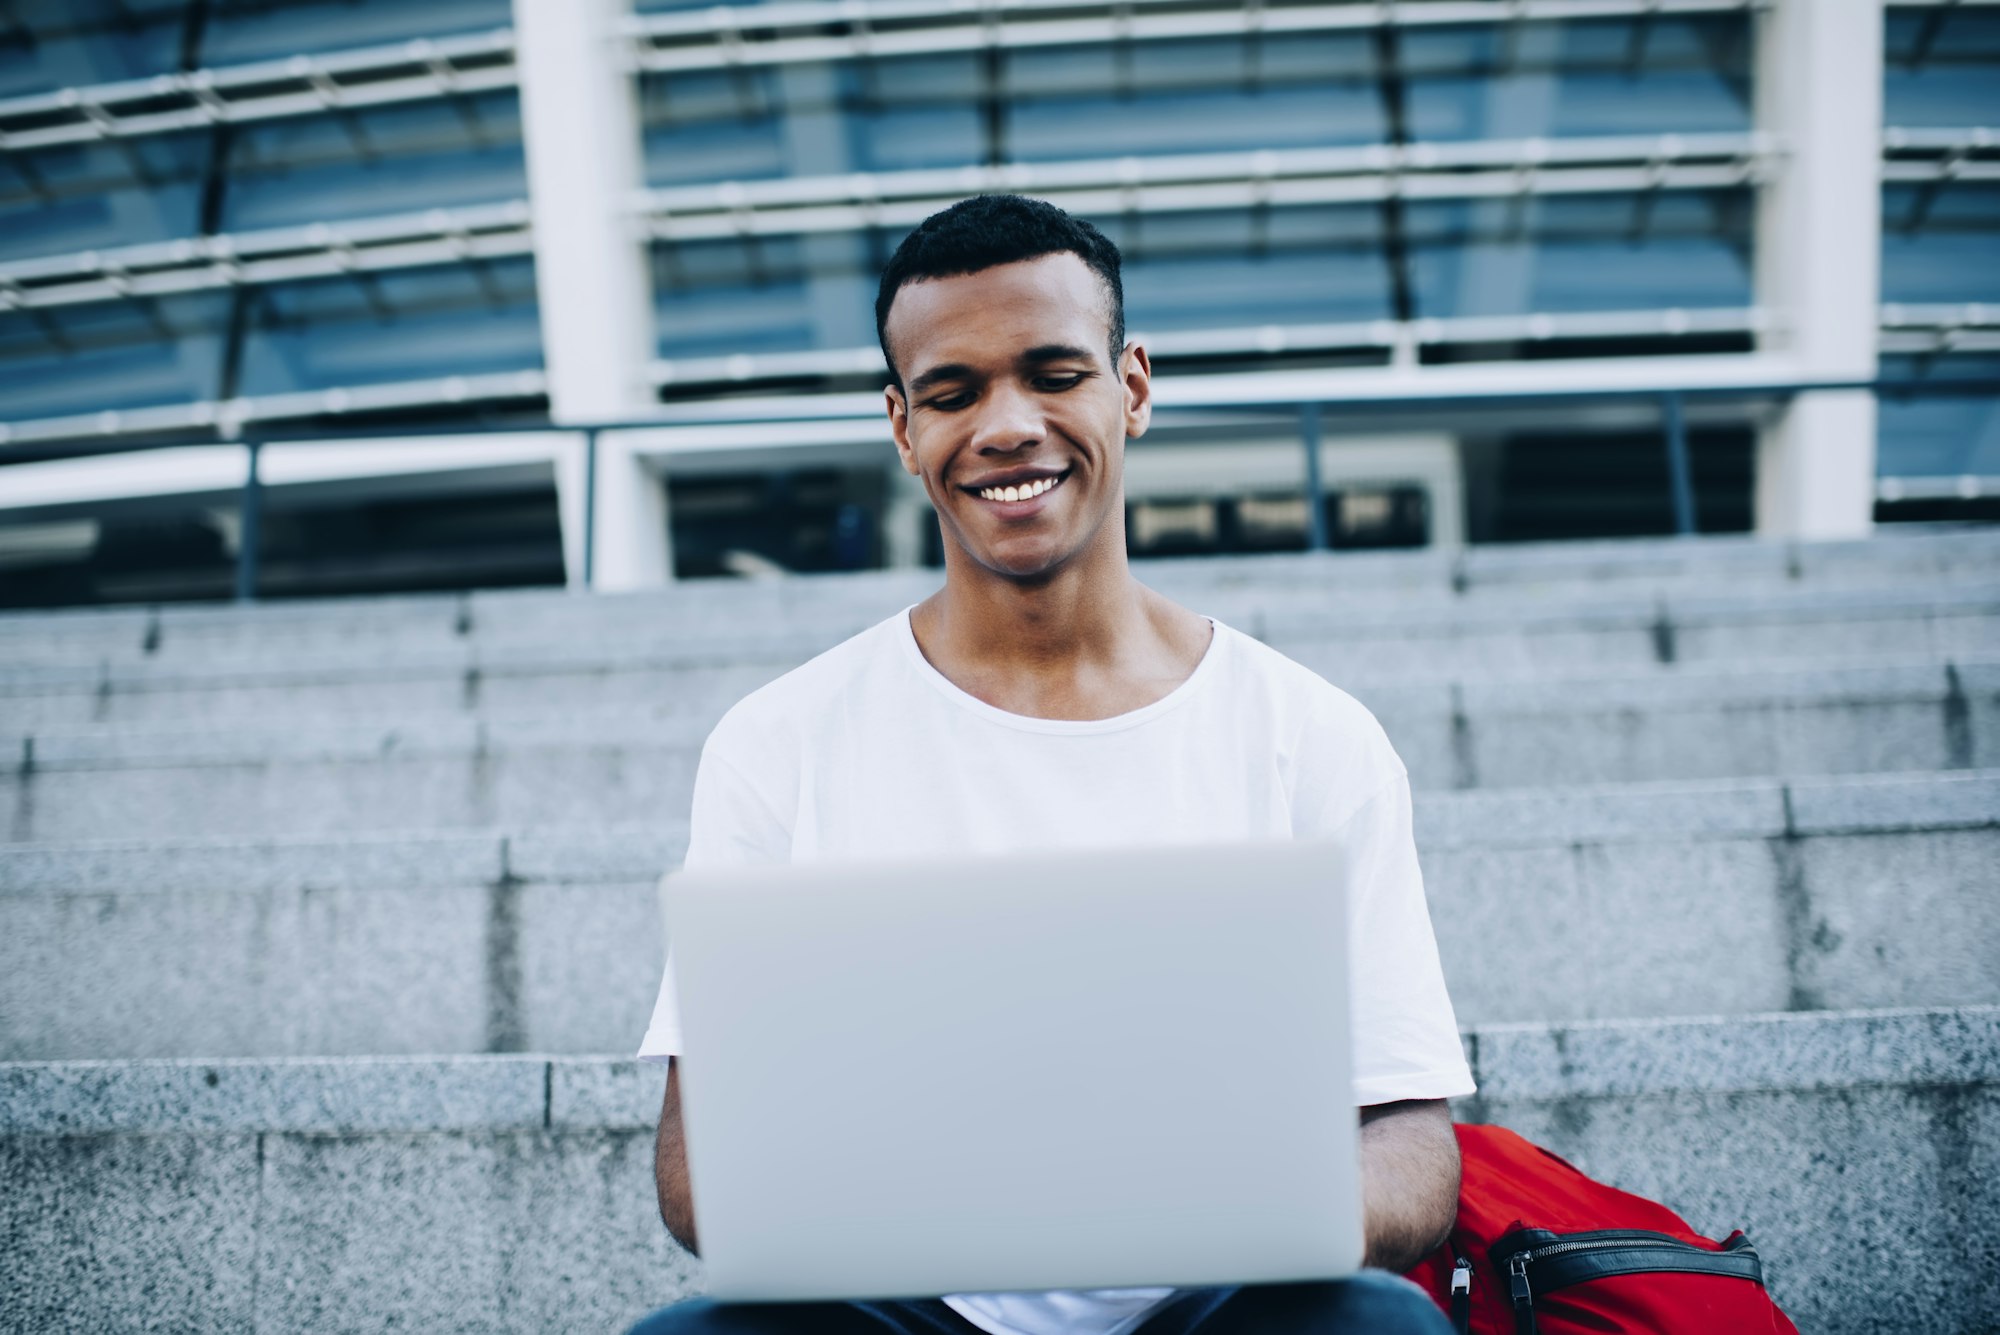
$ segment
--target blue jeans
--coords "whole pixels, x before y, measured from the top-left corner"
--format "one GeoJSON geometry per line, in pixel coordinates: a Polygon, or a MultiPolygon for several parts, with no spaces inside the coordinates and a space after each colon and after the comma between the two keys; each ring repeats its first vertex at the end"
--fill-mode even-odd
{"type": "MultiPolygon", "coordinates": [[[[1387,1272],[1367,1271],[1346,1280],[1180,1291],[1154,1310],[1139,1328],[1139,1335],[1451,1335],[1449,1324],[1437,1306],[1415,1286],[1387,1272]]],[[[977,1328],[939,1300],[764,1304],[722,1304],[695,1298],[658,1311],[631,1328],[631,1335],[981,1335],[977,1328]]]]}

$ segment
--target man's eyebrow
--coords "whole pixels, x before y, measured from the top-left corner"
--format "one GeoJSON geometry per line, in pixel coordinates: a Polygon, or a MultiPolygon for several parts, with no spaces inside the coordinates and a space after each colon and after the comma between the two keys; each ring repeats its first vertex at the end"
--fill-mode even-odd
{"type": "Polygon", "coordinates": [[[1048,344],[1031,348],[1021,355],[1020,361],[1025,364],[1038,364],[1047,362],[1079,359],[1090,360],[1093,355],[1089,350],[1071,345],[1055,344],[1048,344]]]}
{"type": "Polygon", "coordinates": [[[973,377],[972,368],[963,364],[952,363],[939,365],[928,369],[911,380],[909,389],[912,394],[922,393],[938,384],[963,380],[973,377]]]}

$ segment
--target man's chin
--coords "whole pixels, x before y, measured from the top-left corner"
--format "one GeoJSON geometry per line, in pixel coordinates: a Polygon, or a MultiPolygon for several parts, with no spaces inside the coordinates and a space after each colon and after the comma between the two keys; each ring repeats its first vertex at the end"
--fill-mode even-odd
{"type": "Polygon", "coordinates": [[[1044,583],[1058,574],[1073,561],[1077,552],[1060,550],[1041,544],[1021,544],[980,551],[968,549],[967,554],[975,564],[987,572],[1014,582],[1029,585],[1044,583]]]}

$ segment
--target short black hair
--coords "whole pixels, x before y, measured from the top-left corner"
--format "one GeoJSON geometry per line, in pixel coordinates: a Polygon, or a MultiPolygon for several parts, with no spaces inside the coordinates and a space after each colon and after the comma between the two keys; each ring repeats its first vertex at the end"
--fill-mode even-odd
{"type": "Polygon", "coordinates": [[[902,381],[885,330],[896,293],[907,283],[979,272],[991,267],[1064,252],[1076,254],[1102,281],[1107,299],[1110,363],[1115,369],[1124,349],[1125,335],[1120,251],[1096,227],[1045,201],[1008,193],[970,197],[926,218],[901,243],[882,272],[875,309],[878,341],[893,380],[900,389],[902,381]]]}

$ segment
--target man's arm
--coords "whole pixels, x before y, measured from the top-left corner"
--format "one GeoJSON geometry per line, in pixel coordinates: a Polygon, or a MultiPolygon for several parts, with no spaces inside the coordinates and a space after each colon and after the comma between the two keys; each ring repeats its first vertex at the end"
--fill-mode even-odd
{"type": "Polygon", "coordinates": [[[660,1214],[669,1233],[689,1252],[699,1254],[688,1173],[686,1150],[680,1107],[679,1058],[671,1058],[656,1141],[655,1177],[660,1214]]]}
{"type": "Polygon", "coordinates": [[[1394,1272],[1406,1270],[1444,1241],[1456,1216],[1460,1174],[1459,1154],[1447,1104],[1442,1100],[1394,1102],[1361,1108],[1360,1146],[1366,1251],[1365,1264],[1394,1272]]]}

